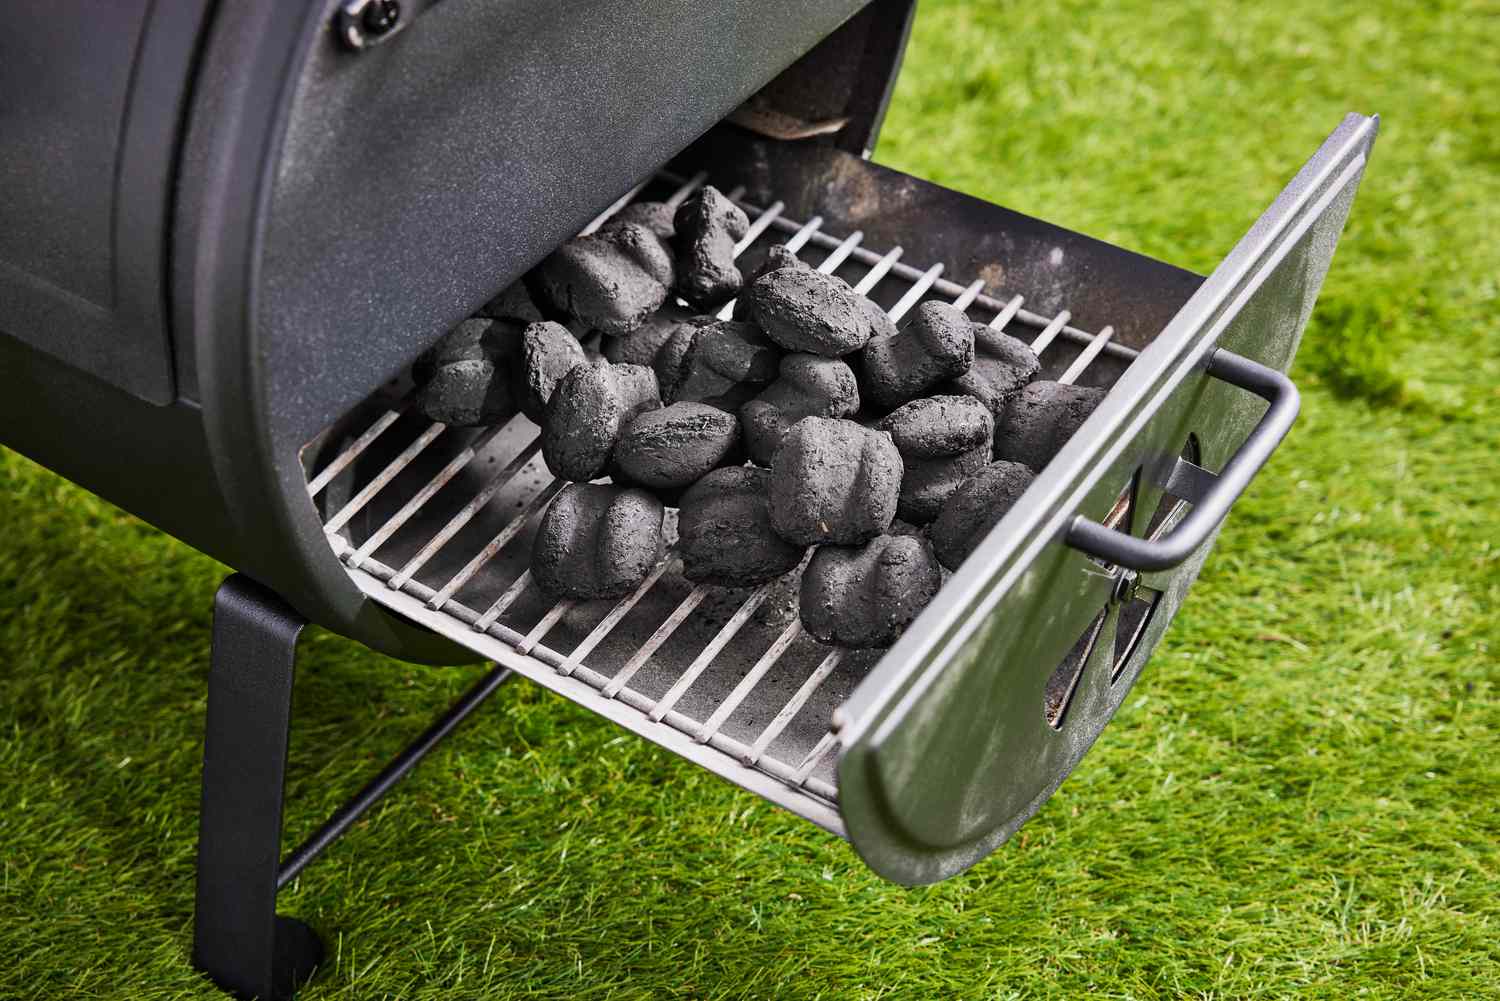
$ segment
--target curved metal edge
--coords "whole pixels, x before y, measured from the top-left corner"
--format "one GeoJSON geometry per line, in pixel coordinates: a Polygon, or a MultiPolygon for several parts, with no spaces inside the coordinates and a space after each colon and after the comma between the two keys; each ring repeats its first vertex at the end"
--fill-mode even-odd
{"type": "MultiPolygon", "coordinates": [[[[916,621],[836,712],[834,722],[842,750],[838,764],[840,809],[851,844],[870,868],[887,879],[906,885],[934,883],[964,871],[997,849],[1053,794],[1066,773],[1012,820],[963,845],[939,851],[908,844],[893,830],[872,765],[873,751],[932,686],[989,612],[1045,547],[1063,538],[1068,519],[1108,459],[1130,439],[1129,429],[1142,427],[1210,353],[1248,283],[1287,247],[1287,235],[1316,218],[1314,210],[1359,176],[1378,129],[1379,117],[1349,114],[1154,341],[1146,347],[1085,424],[916,621]]],[[[941,772],[941,763],[932,764],[935,777],[941,772]]]]}
{"type": "Polygon", "coordinates": [[[1292,428],[1300,409],[1300,394],[1291,379],[1279,371],[1223,349],[1216,349],[1209,359],[1207,373],[1268,400],[1270,407],[1243,444],[1222,470],[1212,488],[1171,533],[1159,539],[1145,539],[1118,532],[1082,515],[1077,515],[1066,533],[1066,543],[1080,551],[1123,567],[1140,571],[1163,571],[1179,565],[1206,540],[1225,517],[1292,428]]]}
{"type": "Polygon", "coordinates": [[[188,115],[172,232],[172,317],[179,351],[187,351],[197,376],[203,428],[220,495],[238,536],[244,573],[271,586],[306,617],[382,651],[408,660],[445,664],[473,662],[471,653],[381,609],[361,595],[324,539],[300,479],[292,485],[277,459],[260,383],[262,365],[255,344],[262,235],[272,195],[282,136],[303,65],[314,45],[328,42],[326,12],[317,3],[292,16],[281,5],[219,4],[209,28],[188,115]]]}

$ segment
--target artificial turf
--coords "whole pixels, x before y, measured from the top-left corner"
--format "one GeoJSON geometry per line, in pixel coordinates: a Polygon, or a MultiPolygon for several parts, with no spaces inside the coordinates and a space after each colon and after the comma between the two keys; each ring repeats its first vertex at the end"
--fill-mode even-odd
{"type": "MultiPolygon", "coordinates": [[[[513,684],[283,896],[283,909],[327,931],[331,957],[305,998],[611,998],[1404,997],[1496,997],[1500,966],[1500,712],[1496,708],[1500,623],[1500,94],[1500,9],[1490,3],[970,4],[924,0],[877,159],[1192,269],[1210,270],[1347,110],[1382,113],[1382,134],[1295,369],[1306,399],[1299,426],[1231,518],[1203,576],[1116,722],[1039,816],[973,871],[930,889],[906,890],[875,879],[842,843],[525,683],[513,684]]],[[[0,450],[0,997],[217,998],[187,964],[210,597],[225,569],[15,455],[0,450]]],[[[288,838],[301,837],[480,670],[413,668],[316,631],[303,644],[292,755],[288,838]]]]}

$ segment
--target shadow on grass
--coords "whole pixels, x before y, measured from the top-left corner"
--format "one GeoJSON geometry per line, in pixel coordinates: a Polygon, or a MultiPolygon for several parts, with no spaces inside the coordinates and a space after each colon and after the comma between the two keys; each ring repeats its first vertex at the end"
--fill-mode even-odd
{"type": "Polygon", "coordinates": [[[1398,368],[1399,351],[1410,341],[1409,323],[1405,313],[1389,302],[1326,297],[1318,305],[1312,316],[1298,356],[1298,368],[1313,375],[1341,398],[1361,400],[1376,407],[1406,407],[1418,402],[1407,393],[1406,379],[1398,368]]]}

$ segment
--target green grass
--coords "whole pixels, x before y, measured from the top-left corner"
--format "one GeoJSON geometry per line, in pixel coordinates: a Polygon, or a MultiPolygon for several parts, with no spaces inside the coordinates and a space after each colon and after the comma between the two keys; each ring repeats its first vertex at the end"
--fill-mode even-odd
{"type": "MultiPolygon", "coordinates": [[[[1500,59],[1500,10],[1492,4],[960,4],[925,0],[878,156],[885,162],[1190,268],[1211,269],[1346,110],[1382,113],[1382,134],[1295,371],[1306,393],[1301,423],[1224,530],[1219,550],[1116,723],[1041,814],[989,861],[939,887],[908,891],[876,880],[844,845],[524,683],[510,688],[283,896],[283,908],[329,932],[330,963],[305,998],[650,998],[1365,997],[1495,997],[1500,979],[1500,623],[1500,59]]],[[[216,998],[186,964],[210,600],[224,569],[14,455],[0,452],[0,775],[0,997],[216,998]]],[[[288,837],[303,836],[373,767],[475,677],[477,669],[416,669],[315,632],[300,667],[288,837]]]]}

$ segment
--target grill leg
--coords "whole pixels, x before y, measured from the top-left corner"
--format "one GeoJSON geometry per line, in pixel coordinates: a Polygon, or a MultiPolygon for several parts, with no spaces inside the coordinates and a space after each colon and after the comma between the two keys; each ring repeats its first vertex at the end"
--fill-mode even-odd
{"type": "Polygon", "coordinates": [[[307,979],[323,957],[323,944],[307,924],[275,914],[283,797],[296,643],[307,621],[276,595],[239,574],[223,582],[215,597],[199,834],[193,962],[220,987],[238,997],[280,1001],[293,997],[296,986],[307,979]]]}

